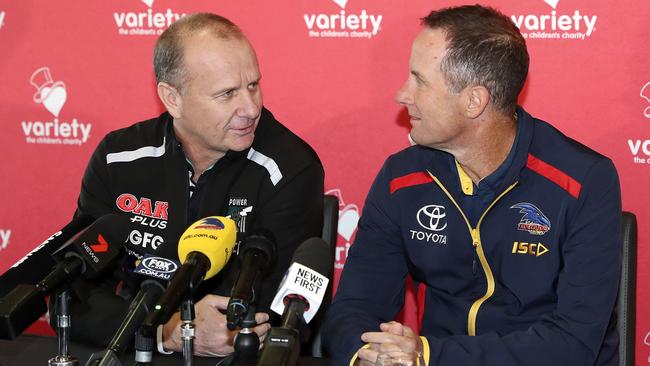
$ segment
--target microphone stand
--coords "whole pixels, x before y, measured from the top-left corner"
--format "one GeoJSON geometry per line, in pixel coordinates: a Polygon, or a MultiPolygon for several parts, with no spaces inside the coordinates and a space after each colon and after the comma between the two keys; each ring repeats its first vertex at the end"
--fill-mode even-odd
{"type": "Polygon", "coordinates": [[[193,321],[195,317],[195,313],[194,304],[191,298],[187,298],[181,305],[181,318],[182,322],[181,329],[181,336],[183,340],[183,350],[184,366],[192,366],[193,362],[193,340],[195,336],[195,330],[193,321]]]}
{"type": "Polygon", "coordinates": [[[155,348],[155,341],[153,336],[141,330],[136,333],[135,340],[135,362],[132,366],[151,366],[152,364],[153,353],[155,348]]]}
{"type": "Polygon", "coordinates": [[[48,361],[48,366],[78,366],[79,362],[77,358],[70,356],[69,351],[69,336],[70,338],[69,329],[71,324],[68,305],[69,303],[69,297],[68,290],[65,289],[58,292],[56,301],[57,313],[57,328],[58,350],[59,354],[48,361]]]}

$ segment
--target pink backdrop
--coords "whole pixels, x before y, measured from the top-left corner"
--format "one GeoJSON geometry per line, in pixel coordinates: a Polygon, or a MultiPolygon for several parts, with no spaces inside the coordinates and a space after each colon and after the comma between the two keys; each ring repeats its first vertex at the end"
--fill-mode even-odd
{"type": "MultiPolygon", "coordinates": [[[[355,234],[357,221],[368,187],[386,156],[407,146],[407,121],[402,110],[393,102],[395,93],[407,75],[410,44],[419,29],[418,19],[434,7],[457,5],[462,1],[322,0],[282,1],[227,0],[161,0],[49,1],[24,0],[0,2],[0,116],[2,127],[0,142],[0,273],[69,221],[74,209],[82,172],[96,144],[109,131],[158,114],[162,109],[155,93],[151,54],[157,34],[185,12],[212,11],[230,18],[242,27],[257,49],[261,65],[265,104],[277,117],[316,148],[325,166],[327,188],[340,196],[341,204],[336,282],[355,234]]],[[[650,2],[625,0],[492,0],[486,1],[511,16],[527,38],[532,61],[528,81],[520,102],[533,114],[550,122],[569,135],[614,159],[621,177],[624,209],[636,213],[640,224],[639,245],[637,333],[637,364],[650,364],[650,254],[646,251],[650,231],[646,223],[650,214],[646,192],[650,175],[650,12],[650,2]]]]}

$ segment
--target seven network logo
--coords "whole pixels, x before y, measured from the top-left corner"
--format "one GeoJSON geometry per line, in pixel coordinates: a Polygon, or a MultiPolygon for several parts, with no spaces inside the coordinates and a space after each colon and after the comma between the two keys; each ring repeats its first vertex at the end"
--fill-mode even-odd
{"type": "Polygon", "coordinates": [[[155,0],[140,0],[149,8],[143,12],[125,12],[119,13],[115,12],[113,16],[120,35],[126,35],[130,36],[134,35],[155,36],[159,35],[175,21],[186,15],[177,13],[168,8],[163,12],[158,12],[151,9],[155,0]]]}
{"type": "Polygon", "coordinates": [[[59,115],[67,99],[67,90],[64,82],[60,81],[55,82],[48,67],[43,67],[38,69],[31,75],[30,82],[36,90],[36,92],[33,97],[33,101],[38,104],[42,104],[45,109],[51,113],[54,118],[49,121],[22,121],[21,125],[26,138],[26,143],[39,144],[81,145],[87,141],[92,127],[90,123],[83,123],[74,118],[69,122],[59,121],[59,115]]]}
{"type": "Polygon", "coordinates": [[[313,38],[362,38],[369,39],[377,35],[381,28],[382,15],[370,14],[364,9],[357,13],[346,13],[345,8],[349,0],[331,0],[341,8],[340,12],[329,14],[322,13],[318,14],[304,14],[304,20],[306,25],[309,30],[308,35],[313,38]]]}
{"type": "Polygon", "coordinates": [[[554,39],[577,40],[584,40],[594,32],[597,19],[596,15],[591,16],[581,14],[580,10],[574,10],[572,15],[570,12],[556,10],[558,5],[559,0],[544,0],[552,9],[549,14],[533,15],[534,14],[522,15],[512,15],[511,19],[520,30],[524,38],[533,39],[554,39]]]}
{"type": "MultiPolygon", "coordinates": [[[[650,140],[632,139],[628,139],[627,141],[630,151],[633,156],[633,162],[636,164],[643,164],[650,165],[650,140]]],[[[646,119],[650,119],[650,81],[640,88],[640,97],[645,101],[643,108],[642,114],[646,119]]]]}

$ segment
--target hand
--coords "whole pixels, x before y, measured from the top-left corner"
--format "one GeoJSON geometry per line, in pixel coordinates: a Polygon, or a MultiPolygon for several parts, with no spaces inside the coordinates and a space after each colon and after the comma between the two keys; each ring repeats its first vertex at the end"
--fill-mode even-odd
{"type": "MultiPolygon", "coordinates": [[[[226,310],[230,298],[216,295],[207,295],[195,304],[195,315],[194,323],[195,327],[194,350],[194,354],[198,356],[210,356],[223,357],[233,352],[233,338],[238,332],[237,330],[231,331],[227,328],[226,315],[219,310],[226,310]]],[[[183,341],[181,337],[180,328],[182,322],[180,318],[180,313],[176,312],[172,317],[163,327],[163,345],[166,350],[172,350],[178,352],[182,351],[183,345],[183,341]]],[[[255,318],[258,325],[253,329],[260,339],[260,344],[262,344],[265,337],[271,327],[267,322],[269,318],[268,314],[264,313],[256,313],[255,318]]]]}
{"type": "Polygon", "coordinates": [[[391,322],[379,324],[381,332],[367,332],[362,334],[361,339],[370,345],[370,347],[360,349],[358,353],[359,359],[358,365],[363,366],[374,366],[379,353],[383,353],[399,351],[407,353],[416,353],[421,354],[423,347],[421,340],[417,334],[410,328],[398,322],[392,321],[391,322]]]}

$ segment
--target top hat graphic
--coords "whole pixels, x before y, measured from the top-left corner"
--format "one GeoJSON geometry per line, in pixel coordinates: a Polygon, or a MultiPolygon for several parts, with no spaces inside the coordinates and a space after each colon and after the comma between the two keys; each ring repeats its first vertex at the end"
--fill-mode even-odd
{"type": "Polygon", "coordinates": [[[59,87],[65,88],[65,84],[61,81],[54,82],[51,76],[51,73],[48,67],[43,67],[36,70],[32,75],[30,79],[30,83],[35,87],[37,91],[33,97],[34,102],[41,103],[48,98],[51,93],[59,87]]]}

